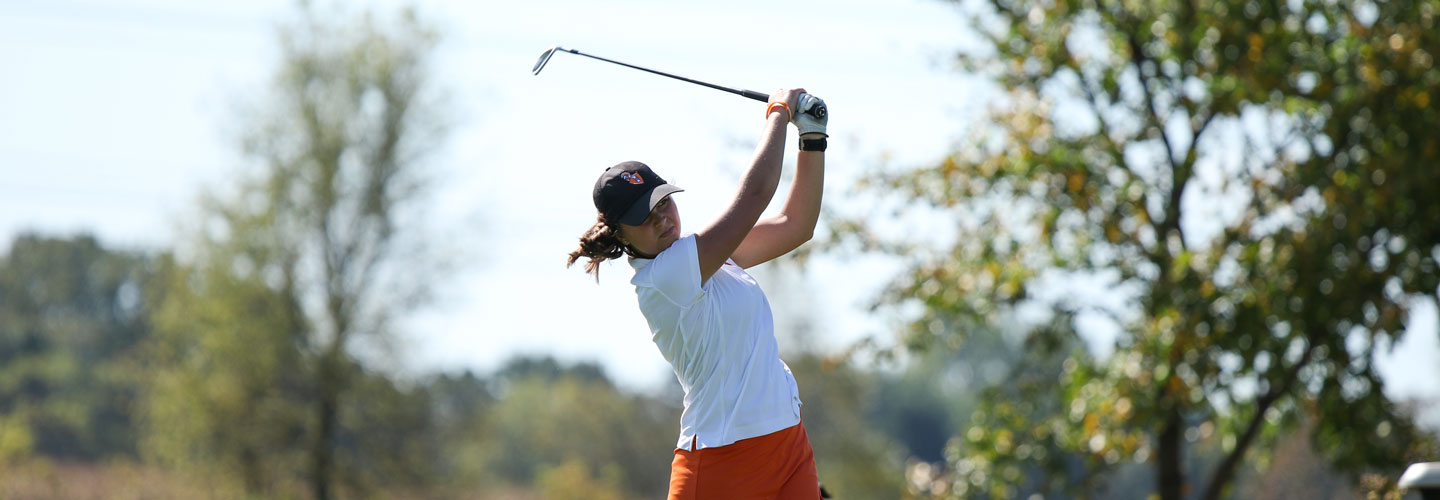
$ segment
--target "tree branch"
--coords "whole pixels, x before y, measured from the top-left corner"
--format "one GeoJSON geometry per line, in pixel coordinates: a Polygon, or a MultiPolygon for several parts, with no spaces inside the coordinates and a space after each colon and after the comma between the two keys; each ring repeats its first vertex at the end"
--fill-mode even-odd
{"type": "MultiPolygon", "coordinates": [[[[1133,179],[1139,179],[1143,181],[1130,166],[1124,156],[1124,145],[1114,140],[1111,134],[1112,126],[1103,114],[1098,96],[1092,88],[1093,83],[1085,74],[1082,68],[1075,65],[1074,69],[1080,81],[1080,86],[1092,111],[1095,115],[1099,124],[1099,131],[1098,135],[1104,144],[1116,167],[1133,179]]],[[[1149,189],[1144,189],[1138,203],[1132,203],[1134,211],[1142,215],[1152,228],[1158,230],[1153,217],[1148,207],[1151,194],[1149,189]]],[[[1161,258],[1150,249],[1146,249],[1142,244],[1136,244],[1139,251],[1148,255],[1152,261],[1157,261],[1161,258]]]]}
{"type": "MultiPolygon", "coordinates": [[[[1171,188],[1166,204],[1165,220],[1163,222],[1152,219],[1152,224],[1157,232],[1157,236],[1162,242],[1171,231],[1179,232],[1183,242],[1183,231],[1179,224],[1180,198],[1191,176],[1190,163],[1177,163],[1174,146],[1169,139],[1165,129],[1165,120],[1161,118],[1155,106],[1155,98],[1149,87],[1149,82],[1143,71],[1143,64],[1147,59],[1143,52],[1143,48],[1134,31],[1130,31],[1128,38],[1131,54],[1131,60],[1137,72],[1137,77],[1144,95],[1145,105],[1150,123],[1159,129],[1159,134],[1166,153],[1166,159],[1171,168],[1172,176],[1171,188]]],[[[1165,247],[1162,243],[1160,247],[1163,251],[1165,247]]]]}
{"type": "Polygon", "coordinates": [[[1307,365],[1315,349],[1316,344],[1311,342],[1302,356],[1286,373],[1279,386],[1272,385],[1256,403],[1256,408],[1244,432],[1236,442],[1235,446],[1216,468],[1201,499],[1206,500],[1218,500],[1224,487],[1230,482],[1234,475],[1235,469],[1251,444],[1258,435],[1265,421],[1265,414],[1279,398],[1289,392],[1291,386],[1298,378],[1299,371],[1307,365]]]}
{"type": "Polygon", "coordinates": [[[1134,178],[1135,174],[1126,161],[1123,154],[1123,146],[1115,141],[1110,134],[1111,126],[1105,117],[1100,106],[1098,97],[1091,88],[1092,83],[1086,76],[1082,68],[1072,66],[1081,82],[1080,88],[1084,93],[1092,111],[1095,115],[1099,124],[1099,136],[1105,144],[1116,166],[1134,178]]]}

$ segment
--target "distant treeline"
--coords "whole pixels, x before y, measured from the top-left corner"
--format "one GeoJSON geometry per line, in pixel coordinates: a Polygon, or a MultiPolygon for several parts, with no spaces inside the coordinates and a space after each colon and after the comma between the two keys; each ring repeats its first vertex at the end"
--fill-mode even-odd
{"type": "MultiPolygon", "coordinates": [[[[276,369],[266,386],[243,382],[202,351],[217,351],[253,367],[275,366],[263,342],[235,344],[156,333],[172,260],[163,252],[107,249],[91,236],[55,237],[23,233],[0,259],[0,452],[0,463],[139,464],[170,472],[180,484],[200,477],[223,490],[271,496],[304,496],[309,427],[304,414],[313,389],[302,380],[286,378],[291,368],[276,369]],[[179,372],[177,365],[211,363],[214,368],[179,372]],[[259,404],[229,406],[233,400],[259,404]]],[[[665,492],[681,397],[677,383],[668,394],[639,394],[619,388],[593,363],[564,364],[550,358],[516,358],[488,376],[471,372],[404,375],[361,368],[349,385],[336,440],[341,492],[439,492],[485,497],[514,493],[554,498],[655,498],[665,492]]],[[[965,402],[942,396],[925,377],[883,376],[823,365],[824,359],[796,354],[791,362],[803,384],[806,416],[827,484],[856,498],[895,497],[903,490],[904,458],[915,455],[934,462],[957,424],[953,406],[965,402]]],[[[0,481],[23,485],[25,468],[13,468],[0,481]]],[[[256,308],[256,318],[274,313],[256,308]]]]}

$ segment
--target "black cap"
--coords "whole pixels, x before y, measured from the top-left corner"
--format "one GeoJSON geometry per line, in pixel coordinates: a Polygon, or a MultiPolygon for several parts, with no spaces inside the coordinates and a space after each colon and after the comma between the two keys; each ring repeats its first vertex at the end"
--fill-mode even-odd
{"type": "Polygon", "coordinates": [[[667,183],[644,164],[636,161],[626,161],[611,167],[604,172],[595,183],[593,197],[596,208],[602,213],[608,222],[617,222],[628,225],[640,225],[646,220],[654,206],[667,196],[684,190],[667,183]]]}

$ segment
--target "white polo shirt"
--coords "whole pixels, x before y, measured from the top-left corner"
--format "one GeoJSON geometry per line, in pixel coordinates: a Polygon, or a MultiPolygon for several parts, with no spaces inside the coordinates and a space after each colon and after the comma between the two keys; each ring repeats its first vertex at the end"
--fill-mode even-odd
{"type": "Polygon", "coordinates": [[[678,448],[691,451],[692,438],[700,448],[718,447],[792,427],[800,422],[800,401],[797,387],[789,367],[779,358],[770,306],[760,286],[746,271],[729,260],[701,286],[696,236],[690,233],[652,259],[629,259],[636,272],[631,282],[635,286],[640,309],[648,321],[655,344],[672,367],[685,393],[678,448]]]}

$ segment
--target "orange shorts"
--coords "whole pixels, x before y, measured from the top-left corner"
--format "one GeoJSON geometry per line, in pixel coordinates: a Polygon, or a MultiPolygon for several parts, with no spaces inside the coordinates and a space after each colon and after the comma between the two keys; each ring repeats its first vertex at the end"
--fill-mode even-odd
{"type": "Polygon", "coordinates": [[[673,458],[668,500],[750,499],[800,500],[816,500],[820,498],[818,477],[812,449],[802,423],[767,435],[741,440],[729,445],[692,451],[676,449],[673,458]]]}

